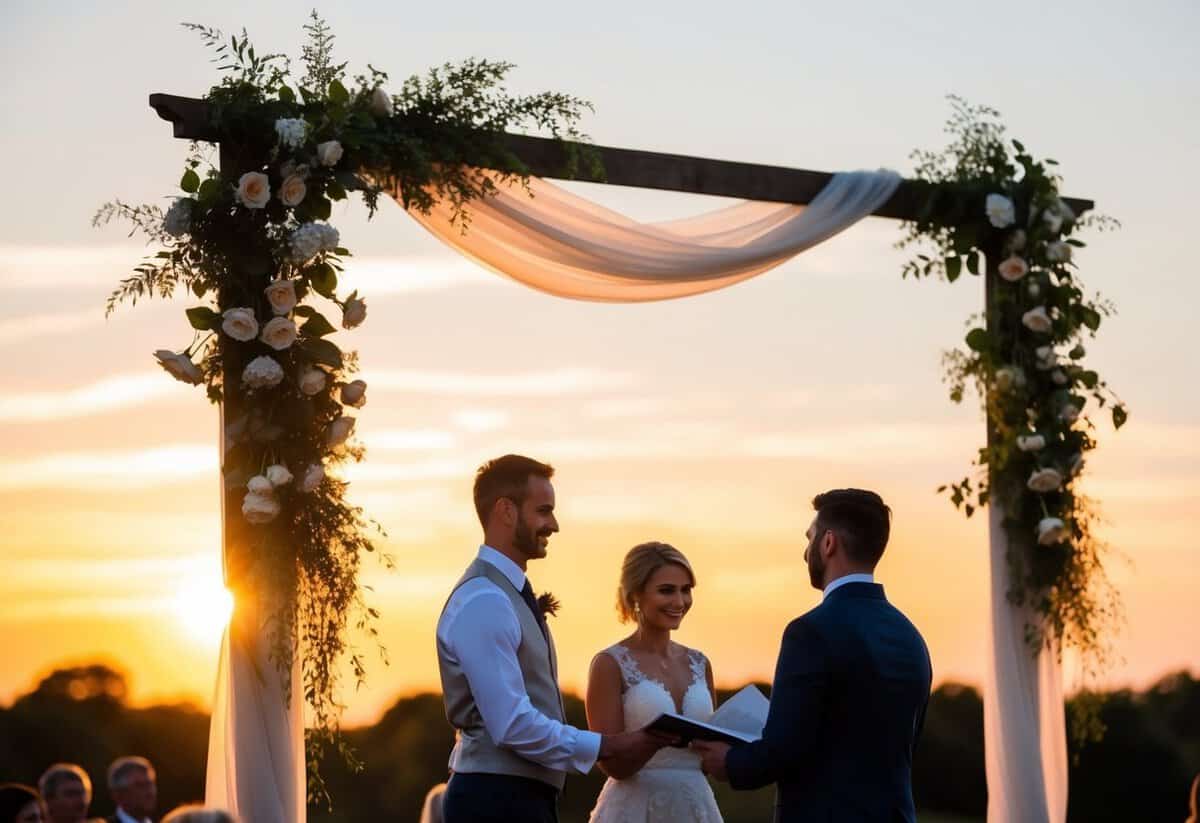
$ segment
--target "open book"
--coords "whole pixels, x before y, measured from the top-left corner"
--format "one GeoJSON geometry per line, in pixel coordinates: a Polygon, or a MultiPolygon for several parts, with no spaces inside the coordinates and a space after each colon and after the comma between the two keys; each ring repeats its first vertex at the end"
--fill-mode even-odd
{"type": "Polygon", "coordinates": [[[680,746],[685,746],[694,739],[732,743],[751,742],[760,738],[767,719],[769,701],[754,685],[748,685],[722,704],[707,722],[702,722],[673,713],[663,713],[646,728],[681,738],[680,746]]]}

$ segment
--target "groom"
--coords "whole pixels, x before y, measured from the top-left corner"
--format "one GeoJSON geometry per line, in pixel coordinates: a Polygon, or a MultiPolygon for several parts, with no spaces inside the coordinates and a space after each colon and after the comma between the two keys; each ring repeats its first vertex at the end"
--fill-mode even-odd
{"type": "Polygon", "coordinates": [[[528,561],[546,557],[549,537],[558,531],[551,466],[523,456],[509,454],[485,463],[476,474],[473,501],[484,532],[484,544],[452,591],[439,619],[436,635],[438,659],[447,717],[457,732],[443,808],[445,823],[512,822],[556,823],[557,803],[567,772],[587,773],[598,760],[641,763],[666,742],[644,731],[604,736],[567,725],[557,681],[557,659],[550,631],[526,575],[528,561]]]}
{"type": "Polygon", "coordinates": [[[911,784],[912,755],[923,724],[931,683],[931,663],[924,640],[910,621],[886,600],[882,586],[874,583],[873,572],[888,541],[891,511],[876,493],[846,488],[818,495],[812,503],[817,513],[808,530],[805,556],[812,586],[823,591],[822,603],[790,624],[784,632],[763,739],[743,745],[694,742],[706,773],[743,791],[777,783],[776,823],[805,823],[811,821],[876,821],[880,823],[911,823],[916,820],[911,784]]]}

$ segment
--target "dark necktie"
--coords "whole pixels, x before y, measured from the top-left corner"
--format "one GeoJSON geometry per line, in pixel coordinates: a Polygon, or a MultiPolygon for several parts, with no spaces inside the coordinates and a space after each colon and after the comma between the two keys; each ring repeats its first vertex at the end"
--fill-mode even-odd
{"type": "Polygon", "coordinates": [[[548,640],[548,632],[546,623],[537,604],[530,581],[526,579],[524,586],[521,592],[522,597],[538,624],[544,636],[548,640]]]}

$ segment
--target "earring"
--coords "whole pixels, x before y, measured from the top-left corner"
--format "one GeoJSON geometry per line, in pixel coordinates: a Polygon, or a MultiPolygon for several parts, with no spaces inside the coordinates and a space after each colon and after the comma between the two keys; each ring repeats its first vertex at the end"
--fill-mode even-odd
{"type": "Polygon", "coordinates": [[[636,600],[634,603],[635,620],[640,623],[642,616],[640,605],[636,600]]]}

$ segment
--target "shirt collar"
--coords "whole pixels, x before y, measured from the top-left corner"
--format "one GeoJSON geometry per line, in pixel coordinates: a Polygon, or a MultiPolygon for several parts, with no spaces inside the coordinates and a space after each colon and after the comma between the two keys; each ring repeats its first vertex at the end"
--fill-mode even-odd
{"type": "Polygon", "coordinates": [[[852,583],[875,583],[873,574],[867,573],[851,573],[843,576],[829,583],[825,588],[823,592],[823,600],[829,597],[831,593],[842,586],[852,583]]]}
{"type": "Polygon", "coordinates": [[[128,813],[122,807],[118,806],[116,809],[116,816],[120,823],[146,823],[146,821],[139,820],[128,813]]]}
{"type": "Polygon", "coordinates": [[[512,584],[518,592],[522,591],[526,582],[526,575],[515,562],[494,548],[484,544],[479,550],[478,558],[498,569],[512,584]]]}

